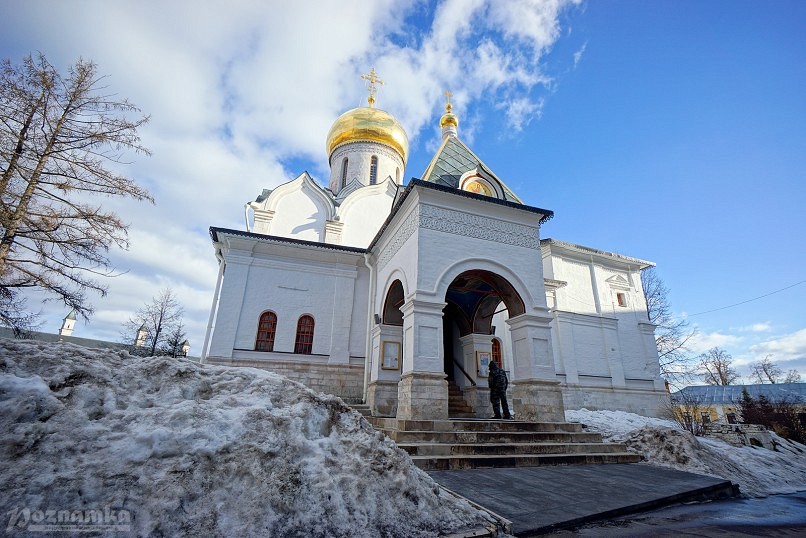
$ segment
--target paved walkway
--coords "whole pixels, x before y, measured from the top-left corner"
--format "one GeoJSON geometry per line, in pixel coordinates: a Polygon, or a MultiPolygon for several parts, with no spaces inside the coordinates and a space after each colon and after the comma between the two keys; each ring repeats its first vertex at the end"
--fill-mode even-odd
{"type": "Polygon", "coordinates": [[[456,471],[428,471],[429,475],[442,486],[461,495],[511,521],[513,525],[513,533],[519,536],[535,535],[590,522],[653,509],[679,502],[720,498],[733,494],[731,483],[721,479],[640,464],[609,464],[605,465],[590,465],[460,470],[456,471]]]}

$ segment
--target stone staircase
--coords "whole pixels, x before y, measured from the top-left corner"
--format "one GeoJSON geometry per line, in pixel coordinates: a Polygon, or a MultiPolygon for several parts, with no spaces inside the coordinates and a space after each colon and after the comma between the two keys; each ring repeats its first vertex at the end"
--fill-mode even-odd
{"type": "Polygon", "coordinates": [[[448,414],[450,418],[474,418],[475,414],[472,407],[464,400],[461,389],[450,379],[448,386],[448,414]]]}
{"type": "Polygon", "coordinates": [[[409,453],[416,466],[426,470],[444,470],[501,467],[525,467],[547,465],[634,463],[641,459],[637,454],[628,453],[622,444],[604,443],[600,434],[583,432],[581,424],[492,420],[400,420],[392,418],[368,417],[369,422],[377,429],[384,432],[402,449],[409,453]]]}
{"type": "Polygon", "coordinates": [[[370,406],[366,403],[354,401],[346,401],[347,405],[354,410],[358,411],[362,416],[367,417],[372,417],[370,406]]]}

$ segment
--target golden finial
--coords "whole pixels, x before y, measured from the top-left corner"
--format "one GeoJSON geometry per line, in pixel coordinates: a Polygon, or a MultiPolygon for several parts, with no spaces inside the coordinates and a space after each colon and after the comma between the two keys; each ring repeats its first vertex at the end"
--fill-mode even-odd
{"type": "Polygon", "coordinates": [[[452,96],[452,92],[449,90],[444,90],[443,92],[446,96],[446,109],[447,113],[452,111],[452,105],[450,100],[452,96]]]}
{"type": "Polygon", "coordinates": [[[368,89],[369,93],[368,102],[370,108],[374,108],[375,98],[375,94],[377,91],[376,84],[384,85],[384,82],[378,76],[373,66],[368,74],[362,74],[361,78],[368,81],[368,89]]]}
{"type": "Polygon", "coordinates": [[[443,91],[446,97],[445,113],[440,120],[440,126],[443,130],[443,136],[450,134],[456,135],[456,131],[458,127],[458,117],[452,113],[452,106],[451,102],[452,92],[448,90],[443,91]]]}

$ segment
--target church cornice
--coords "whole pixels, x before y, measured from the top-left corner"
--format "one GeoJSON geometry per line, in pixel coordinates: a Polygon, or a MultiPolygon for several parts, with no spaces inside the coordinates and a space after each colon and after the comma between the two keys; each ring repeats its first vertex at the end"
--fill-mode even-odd
{"type": "Polygon", "coordinates": [[[391,212],[368,247],[370,251],[374,248],[384,233],[395,217],[409,195],[416,188],[420,188],[443,192],[455,196],[477,200],[490,204],[502,206],[518,210],[541,215],[538,225],[542,224],[553,217],[554,213],[550,210],[539,208],[505,200],[496,199],[466,191],[461,191],[453,188],[432,183],[417,179],[412,179],[402,193],[395,202],[391,212]]]}
{"type": "Polygon", "coordinates": [[[615,253],[587,247],[550,238],[540,240],[541,247],[551,248],[555,248],[572,252],[579,254],[591,255],[611,260],[618,260],[633,265],[639,265],[641,269],[655,266],[655,263],[648,261],[615,253]]]}
{"type": "Polygon", "coordinates": [[[318,249],[331,250],[361,254],[365,254],[368,250],[366,249],[312,241],[290,238],[257,233],[217,227],[210,227],[209,231],[211,238],[214,243],[220,243],[219,233],[223,236],[228,235],[257,240],[265,242],[291,244],[310,247],[318,249]]]}

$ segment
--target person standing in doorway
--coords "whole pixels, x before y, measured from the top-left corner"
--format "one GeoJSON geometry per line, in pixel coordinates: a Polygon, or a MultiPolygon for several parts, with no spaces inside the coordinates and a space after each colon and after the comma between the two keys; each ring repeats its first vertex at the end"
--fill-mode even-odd
{"type": "Polygon", "coordinates": [[[501,408],[503,408],[503,419],[512,419],[508,405],[506,394],[506,390],[508,386],[508,380],[505,371],[499,367],[496,363],[491,361],[489,368],[488,384],[490,389],[490,399],[493,407],[494,415],[493,419],[502,419],[501,408]]]}

